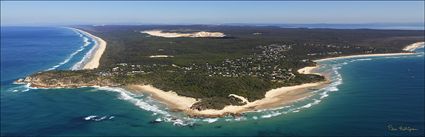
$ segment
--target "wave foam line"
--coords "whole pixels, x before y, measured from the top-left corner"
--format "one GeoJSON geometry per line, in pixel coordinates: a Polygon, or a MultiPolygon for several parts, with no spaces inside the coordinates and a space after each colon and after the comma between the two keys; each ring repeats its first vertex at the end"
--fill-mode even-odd
{"type": "MultiPolygon", "coordinates": [[[[268,109],[262,110],[255,112],[263,112],[263,114],[256,116],[250,117],[254,120],[261,119],[270,118],[285,114],[292,113],[296,113],[301,111],[302,110],[310,108],[315,105],[319,104],[322,100],[329,96],[329,92],[334,92],[339,90],[338,86],[342,84],[342,77],[338,70],[342,68],[340,67],[347,64],[347,62],[342,62],[344,63],[333,64],[335,65],[330,65],[332,69],[330,69],[332,74],[330,78],[331,80],[331,84],[321,89],[319,89],[315,91],[312,92],[317,94],[307,98],[304,98],[297,101],[306,100],[304,101],[309,100],[308,103],[301,105],[294,105],[284,106],[277,108],[268,109]]],[[[325,65],[321,67],[326,67],[326,65],[325,65]]]]}
{"type": "Polygon", "coordinates": [[[84,64],[88,61],[89,61],[92,56],[93,58],[92,54],[93,55],[98,47],[99,47],[97,41],[94,41],[94,45],[93,48],[92,48],[86,53],[82,59],[83,60],[81,60],[75,64],[74,65],[71,69],[72,70],[78,70],[82,69],[84,64]]]}
{"type": "Polygon", "coordinates": [[[56,69],[61,66],[67,63],[77,54],[84,50],[86,46],[90,45],[92,43],[89,40],[89,38],[80,32],[72,28],[67,28],[70,29],[80,36],[81,37],[83,38],[83,42],[84,44],[79,49],[72,53],[66,58],[65,59],[65,60],[54,66],[48,69],[45,70],[48,71],[56,69]]]}
{"type": "Polygon", "coordinates": [[[84,47],[79,47],[81,48],[76,51],[70,54],[65,60],[54,66],[46,70],[47,71],[56,69],[61,66],[67,63],[77,54],[84,50],[84,47]]]}
{"type": "MultiPolygon", "coordinates": [[[[144,97],[143,95],[137,94],[132,93],[121,88],[103,87],[96,87],[97,89],[102,90],[111,91],[119,93],[119,99],[127,101],[144,110],[148,111],[153,112],[152,116],[160,116],[160,119],[159,117],[154,120],[157,122],[163,122],[161,121],[168,122],[172,122],[174,126],[175,125],[178,126],[182,126],[193,125],[195,121],[197,121],[198,120],[192,118],[186,117],[178,117],[177,115],[173,115],[164,109],[160,108],[159,106],[155,105],[155,100],[153,100],[148,97],[144,97]]],[[[218,119],[217,120],[213,119],[208,119],[204,121],[210,123],[217,121],[218,119]]]]}
{"type": "Polygon", "coordinates": [[[31,89],[29,84],[24,84],[26,85],[22,85],[15,87],[10,88],[6,91],[17,92],[26,92],[30,90],[31,89]]]}
{"type": "Polygon", "coordinates": [[[140,108],[142,108],[142,109],[154,112],[158,114],[167,115],[168,117],[169,113],[163,110],[160,110],[157,106],[146,103],[143,99],[139,99],[136,97],[141,97],[141,95],[137,95],[125,90],[121,88],[102,87],[101,87],[98,87],[98,89],[102,90],[113,91],[119,93],[119,99],[125,100],[130,102],[134,104],[140,108]]]}

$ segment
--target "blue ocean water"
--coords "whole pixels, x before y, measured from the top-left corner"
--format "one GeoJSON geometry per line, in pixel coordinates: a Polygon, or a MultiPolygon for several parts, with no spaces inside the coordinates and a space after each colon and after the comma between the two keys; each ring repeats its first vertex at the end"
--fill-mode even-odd
{"type": "Polygon", "coordinates": [[[51,69],[70,69],[83,58],[93,45],[93,41],[68,28],[54,27],[2,27],[1,32],[1,135],[73,135],[135,135],[139,136],[166,135],[212,135],[235,136],[247,135],[252,136],[301,136],[322,135],[357,136],[372,135],[376,136],[393,135],[424,135],[424,49],[417,50],[418,54],[403,56],[371,57],[333,60],[320,62],[321,66],[320,71],[329,74],[332,78],[332,84],[328,87],[314,92],[314,96],[287,106],[275,109],[249,113],[237,119],[229,117],[217,119],[191,119],[169,111],[161,104],[153,100],[147,95],[136,95],[121,89],[113,88],[44,89],[29,89],[23,85],[13,85],[12,81],[35,72],[51,69]],[[418,129],[413,131],[394,131],[389,127],[401,127],[418,129]]]}
{"type": "Polygon", "coordinates": [[[4,80],[8,82],[15,80],[18,77],[22,77],[30,74],[36,72],[51,69],[69,69],[77,62],[81,60],[84,54],[84,50],[88,50],[91,48],[84,48],[92,46],[93,41],[87,37],[72,30],[67,28],[53,27],[2,27],[1,32],[1,73],[2,85],[4,80]]]}

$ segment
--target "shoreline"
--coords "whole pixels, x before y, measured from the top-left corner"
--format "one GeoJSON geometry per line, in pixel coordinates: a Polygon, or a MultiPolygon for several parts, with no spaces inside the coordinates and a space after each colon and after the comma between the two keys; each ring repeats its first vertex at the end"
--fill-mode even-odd
{"type": "Polygon", "coordinates": [[[351,55],[335,57],[326,58],[313,60],[313,62],[317,62],[316,63],[324,61],[339,59],[355,58],[370,57],[376,57],[389,56],[393,56],[410,55],[415,54],[414,50],[420,48],[424,47],[425,42],[418,42],[408,45],[404,48],[403,47],[403,51],[407,51],[408,52],[396,53],[387,53],[373,54],[369,54],[351,55]]]}
{"type": "Polygon", "coordinates": [[[340,59],[349,59],[356,58],[371,57],[375,57],[390,56],[394,56],[411,55],[416,53],[409,53],[405,52],[407,53],[390,53],[374,54],[369,54],[353,55],[344,56],[334,57],[326,58],[314,60],[313,61],[317,63],[325,61],[340,59]]]}
{"type": "MultiPolygon", "coordinates": [[[[165,104],[169,107],[174,111],[181,111],[192,117],[220,117],[228,115],[237,116],[243,113],[248,112],[253,112],[259,110],[272,108],[290,104],[295,102],[306,98],[312,95],[312,91],[323,88],[330,84],[329,78],[326,74],[316,73],[314,70],[321,66],[319,64],[315,66],[308,66],[297,70],[298,73],[303,74],[315,74],[325,76],[325,81],[313,83],[307,83],[299,85],[278,88],[267,91],[264,98],[251,102],[246,101],[246,98],[233,94],[228,96],[236,96],[242,100],[248,102],[244,105],[238,106],[229,105],[220,110],[212,109],[200,110],[202,111],[190,109],[190,106],[198,101],[197,99],[189,97],[181,96],[174,92],[170,91],[167,92],[149,85],[130,85],[125,88],[129,89],[134,92],[145,93],[151,94],[153,98],[154,98],[165,104]]],[[[324,61],[342,59],[368,57],[394,56],[407,55],[411,55],[416,53],[409,52],[404,53],[394,53],[372,54],[353,55],[327,58],[315,60],[312,60],[317,63],[324,61]]],[[[419,44],[423,44],[420,42],[412,44],[417,48],[419,44]]]]}
{"type": "Polygon", "coordinates": [[[106,49],[107,42],[100,38],[92,34],[82,30],[74,28],[71,28],[91,38],[95,41],[95,45],[92,48],[93,51],[89,51],[89,52],[85,54],[91,54],[88,58],[87,56],[87,60],[84,60],[84,57],[82,63],[83,63],[80,69],[94,69],[99,67],[101,57],[106,49]]]}
{"type": "MultiPolygon", "coordinates": [[[[150,94],[153,98],[165,104],[173,111],[183,112],[191,117],[206,117],[211,118],[220,117],[228,115],[238,116],[246,112],[253,112],[259,110],[271,108],[290,104],[310,96],[312,95],[311,93],[312,89],[322,88],[329,84],[328,80],[323,82],[309,83],[299,85],[286,87],[282,87],[270,90],[266,92],[265,98],[251,102],[246,102],[248,103],[244,105],[238,106],[229,105],[220,110],[213,109],[199,110],[190,109],[191,106],[199,100],[189,97],[181,96],[176,93],[172,91],[164,91],[160,89],[154,87],[150,85],[129,85],[124,88],[133,92],[140,93],[146,93],[150,94]]],[[[237,97],[245,98],[241,96],[237,97]]]]}

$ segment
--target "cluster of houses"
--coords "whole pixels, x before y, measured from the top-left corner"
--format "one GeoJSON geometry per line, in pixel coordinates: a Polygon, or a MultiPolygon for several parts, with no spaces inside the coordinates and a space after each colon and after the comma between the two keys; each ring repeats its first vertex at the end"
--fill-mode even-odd
{"type": "Polygon", "coordinates": [[[173,64],[169,65],[163,64],[135,65],[124,63],[120,63],[107,72],[101,72],[104,76],[111,75],[124,75],[147,74],[152,73],[157,70],[165,70],[168,72],[180,72],[184,73],[191,72],[198,72],[207,76],[237,77],[247,76],[258,77],[265,79],[277,81],[283,81],[288,80],[296,76],[292,73],[293,69],[286,67],[281,63],[285,61],[285,52],[286,52],[292,49],[292,45],[283,45],[273,44],[265,46],[257,46],[256,50],[260,51],[250,56],[234,59],[226,59],[218,64],[211,64],[207,63],[203,64],[193,64],[185,66],[180,66],[173,64]]]}
{"type": "Polygon", "coordinates": [[[259,77],[263,79],[273,80],[280,81],[288,80],[296,76],[292,73],[292,69],[286,67],[281,63],[285,61],[285,52],[291,50],[292,46],[290,45],[284,45],[272,44],[265,46],[259,46],[255,47],[261,52],[255,54],[248,57],[244,57],[236,59],[226,59],[217,65],[211,65],[207,63],[205,66],[208,77],[209,76],[237,77],[246,76],[259,77]]]}

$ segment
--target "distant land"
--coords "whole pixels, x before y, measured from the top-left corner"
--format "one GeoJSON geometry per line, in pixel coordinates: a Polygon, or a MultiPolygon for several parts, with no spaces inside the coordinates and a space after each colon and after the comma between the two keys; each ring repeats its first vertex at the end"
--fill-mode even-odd
{"type": "Polygon", "coordinates": [[[75,88],[89,86],[123,87],[135,93],[150,93],[155,98],[166,104],[175,111],[182,111],[192,117],[217,117],[229,115],[239,115],[245,112],[274,107],[290,103],[310,95],[309,91],[328,85],[326,74],[313,73],[316,66],[316,60],[339,57],[354,56],[381,56],[405,54],[411,54],[414,49],[424,45],[424,30],[388,30],[366,29],[325,29],[316,24],[316,29],[302,28],[284,28],[276,26],[249,26],[232,24],[234,25],[116,25],[72,26],[97,41],[96,52],[85,65],[81,70],[66,71],[62,70],[47,71],[34,74],[22,79],[17,80],[17,83],[29,84],[33,87],[44,88],[75,88]]]}
{"type": "MultiPolygon", "coordinates": [[[[248,27],[250,26],[254,26],[261,27],[259,26],[268,27],[295,28],[315,28],[338,29],[367,29],[390,30],[425,30],[425,22],[423,23],[417,22],[419,23],[353,23],[349,24],[345,23],[225,23],[207,24],[185,23],[176,24],[174,23],[170,24],[166,23],[145,23],[116,23],[98,24],[92,25],[95,26],[104,26],[106,25],[111,26],[116,25],[120,26],[124,25],[129,26],[141,26],[139,25],[148,26],[172,26],[176,25],[185,26],[190,26],[190,25],[194,26],[198,25],[213,26],[244,26],[248,27]]],[[[64,25],[58,24],[44,24],[43,26],[62,26],[64,25]]],[[[92,26],[90,23],[90,25],[84,25],[86,26],[92,26]]],[[[23,25],[26,26],[32,26],[30,25],[23,25]]],[[[6,25],[9,26],[14,26],[12,25],[6,25]]],[[[41,26],[39,25],[33,25],[36,26],[41,26]]]]}
{"type": "Polygon", "coordinates": [[[327,23],[323,23],[303,24],[281,24],[267,23],[259,24],[239,23],[227,23],[221,25],[240,26],[275,26],[285,28],[319,28],[340,29],[376,29],[387,30],[391,29],[402,30],[425,30],[425,23],[367,23],[347,24],[327,23]]]}

